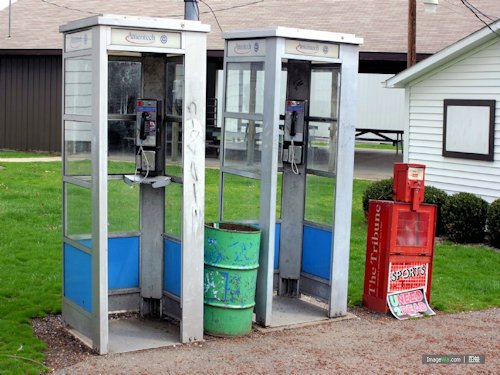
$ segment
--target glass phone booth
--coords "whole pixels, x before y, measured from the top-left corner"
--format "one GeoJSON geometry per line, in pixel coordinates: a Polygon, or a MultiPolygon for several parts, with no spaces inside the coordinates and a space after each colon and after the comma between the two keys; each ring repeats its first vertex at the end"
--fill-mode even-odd
{"type": "Polygon", "coordinates": [[[353,175],[358,57],[358,47],[362,40],[352,35],[277,27],[267,29],[245,30],[224,33],[225,45],[224,70],[225,76],[219,205],[219,216],[222,221],[240,221],[261,226],[262,237],[255,310],[257,322],[264,326],[278,326],[346,315],[353,175]]]}
{"type": "Polygon", "coordinates": [[[203,244],[204,222],[204,150],[206,75],[206,37],[210,27],[195,21],[109,15],[98,15],[68,23],[59,29],[64,35],[63,68],[63,289],[62,315],[64,320],[76,334],[100,353],[129,351],[203,339],[203,244]],[[135,314],[140,319],[125,319],[135,314]]]}

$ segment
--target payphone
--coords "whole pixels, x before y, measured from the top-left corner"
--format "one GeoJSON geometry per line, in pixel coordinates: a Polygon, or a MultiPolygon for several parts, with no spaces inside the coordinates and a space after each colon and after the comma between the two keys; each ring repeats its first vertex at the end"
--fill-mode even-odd
{"type": "Polygon", "coordinates": [[[136,171],[146,176],[157,176],[163,174],[165,161],[164,150],[164,133],[162,130],[161,101],[153,99],[138,99],[136,103],[136,129],[135,134],[136,156],[136,171]]]}
{"type": "Polygon", "coordinates": [[[306,115],[307,104],[307,100],[286,100],[285,123],[284,141],[283,152],[283,162],[291,164],[291,167],[294,174],[298,174],[299,172],[297,166],[303,163],[304,139],[304,127],[306,115]]]}

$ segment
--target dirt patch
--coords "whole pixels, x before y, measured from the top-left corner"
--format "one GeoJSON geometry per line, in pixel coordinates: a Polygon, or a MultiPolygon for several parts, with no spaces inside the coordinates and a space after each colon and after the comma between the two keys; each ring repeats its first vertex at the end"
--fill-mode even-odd
{"type": "Polygon", "coordinates": [[[450,314],[438,313],[434,317],[399,321],[389,316],[371,312],[361,308],[349,309],[358,318],[344,321],[334,321],[313,326],[264,333],[255,331],[244,337],[227,339],[206,336],[204,342],[129,353],[99,356],[92,353],[64,330],[59,316],[52,316],[36,321],[36,331],[46,333],[38,336],[48,342],[47,365],[59,374],[86,374],[90,373],[121,374],[147,374],[151,373],[174,374],[309,374],[353,373],[407,373],[460,374],[474,373],[495,374],[500,372],[500,342],[497,335],[500,330],[500,308],[467,313],[450,314]],[[427,354],[436,355],[484,355],[487,363],[481,365],[451,364],[422,364],[422,356],[427,354]]]}

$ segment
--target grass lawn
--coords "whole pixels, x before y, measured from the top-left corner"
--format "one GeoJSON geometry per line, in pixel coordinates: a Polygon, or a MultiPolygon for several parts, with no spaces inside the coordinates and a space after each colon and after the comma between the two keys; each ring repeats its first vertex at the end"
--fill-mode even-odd
{"type": "Polygon", "coordinates": [[[370,149],[389,150],[396,150],[396,146],[391,145],[393,144],[385,143],[377,143],[373,142],[375,143],[357,143],[355,144],[355,148],[360,149],[370,149]]]}
{"type": "Polygon", "coordinates": [[[22,152],[21,151],[1,150],[0,151],[0,158],[28,158],[39,157],[60,156],[56,154],[44,153],[22,152]]]}
{"type": "MultiPolygon", "coordinates": [[[[32,361],[43,362],[44,344],[33,337],[30,318],[61,311],[61,162],[39,163],[3,163],[4,169],[0,169],[0,373],[38,373],[44,368],[32,361]]],[[[500,283],[498,269],[500,262],[500,252],[480,246],[468,246],[449,243],[440,243],[436,245],[433,279],[432,304],[437,310],[449,312],[480,309],[500,305],[500,283]]],[[[354,181],[354,192],[348,301],[350,305],[360,305],[363,287],[366,228],[361,202],[362,194],[370,182],[358,180],[354,181]]],[[[206,180],[206,221],[215,220],[217,216],[217,198],[218,170],[207,169],[206,180]]],[[[130,199],[136,199],[136,193],[120,181],[114,181],[110,187],[110,206],[123,204],[121,194],[130,194],[130,199]]],[[[124,227],[129,228],[130,222],[117,210],[113,217],[110,211],[110,229],[120,230],[124,227]]],[[[234,191],[234,196],[229,197],[229,205],[242,200],[240,191],[234,191]]],[[[256,199],[251,192],[246,195],[244,203],[256,199]]],[[[323,194],[329,194],[331,186],[326,182],[323,194]]],[[[180,189],[173,193],[172,201],[179,197],[180,189]]],[[[137,215],[127,215],[136,222],[137,215]]],[[[329,215],[331,210],[325,210],[325,215],[329,215]]]]}

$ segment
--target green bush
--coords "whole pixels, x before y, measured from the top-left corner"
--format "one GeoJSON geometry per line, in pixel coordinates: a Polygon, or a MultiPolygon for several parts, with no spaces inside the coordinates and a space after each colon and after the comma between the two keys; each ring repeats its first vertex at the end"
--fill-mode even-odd
{"type": "Polygon", "coordinates": [[[364,192],[362,201],[363,207],[364,212],[366,217],[368,213],[369,200],[371,199],[392,201],[393,183],[393,178],[376,181],[370,184],[364,192]]]}
{"type": "Polygon", "coordinates": [[[488,204],[485,200],[470,193],[461,192],[449,197],[443,207],[442,212],[442,217],[446,233],[450,240],[460,243],[476,243],[484,241],[487,212],[488,210],[488,204]]]}
{"type": "Polygon", "coordinates": [[[444,234],[444,227],[442,219],[442,209],[448,198],[447,193],[440,189],[432,186],[426,186],[425,189],[424,203],[429,204],[435,204],[437,207],[436,232],[436,236],[440,236],[444,234]]]}
{"type": "Polygon", "coordinates": [[[492,203],[489,207],[487,217],[488,233],[489,231],[491,245],[495,247],[500,248],[500,198],[492,202],[492,203]]]}

